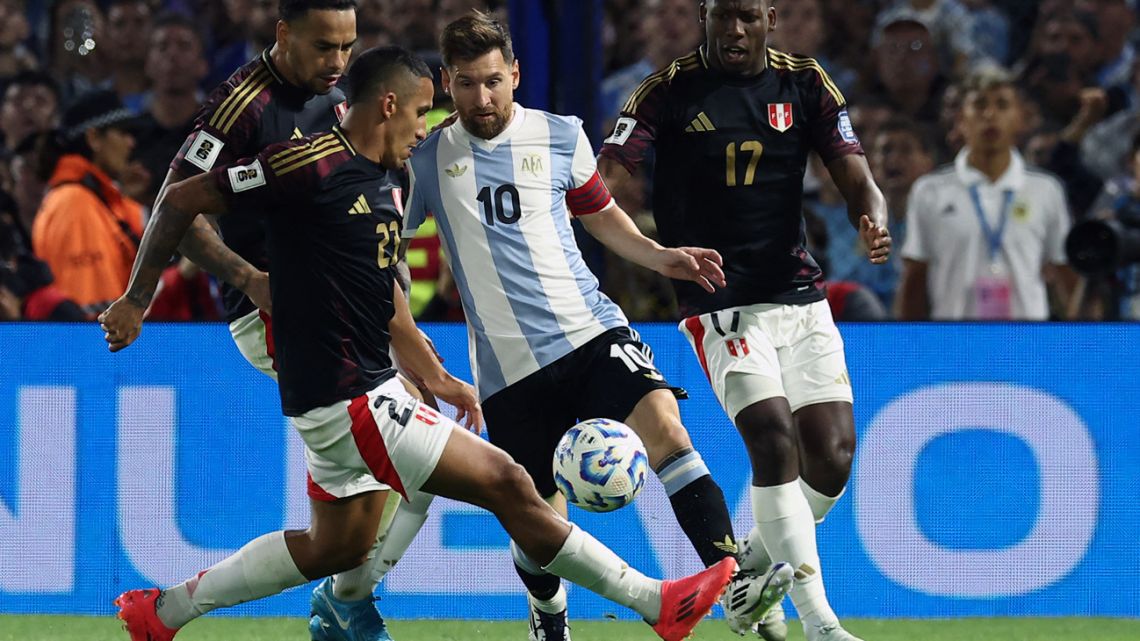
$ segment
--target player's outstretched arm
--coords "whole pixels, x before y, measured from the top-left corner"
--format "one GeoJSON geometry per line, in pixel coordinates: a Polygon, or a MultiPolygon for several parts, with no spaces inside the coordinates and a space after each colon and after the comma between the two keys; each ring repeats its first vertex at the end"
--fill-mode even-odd
{"type": "MultiPolygon", "coordinates": [[[[201,268],[245,293],[261,309],[271,313],[268,279],[268,274],[259,270],[227,247],[215,229],[205,217],[198,216],[194,219],[190,228],[178,247],[180,253],[201,268]]],[[[160,206],[169,186],[185,179],[186,176],[169,169],[167,175],[156,199],[155,209],[160,206]]]]}
{"type": "Polygon", "coordinates": [[[886,262],[890,254],[892,242],[888,228],[888,217],[885,199],[874,180],[865,156],[854,154],[850,154],[831,161],[826,165],[837,187],[847,202],[849,219],[852,225],[858,229],[861,238],[867,248],[869,258],[872,263],[881,264],[886,262]]]}
{"type": "Polygon", "coordinates": [[[482,412],[476,392],[472,386],[454,377],[444,369],[435,353],[416,326],[402,290],[394,283],[393,290],[394,314],[388,325],[392,347],[401,364],[419,378],[433,395],[457,408],[457,420],[476,433],[480,433],[482,429],[482,412]]]}
{"type": "Polygon", "coordinates": [[[694,281],[711,294],[718,287],[724,287],[726,283],[721,266],[724,262],[716,250],[696,247],[667,248],[642,234],[628,215],[616,203],[598,213],[577,216],[587,231],[612,251],[625,259],[653,270],[672,279],[694,281]]]}
{"type": "Polygon", "coordinates": [[[198,213],[219,214],[225,211],[224,199],[208,173],[171,185],[154,213],[144,234],[133,266],[131,278],[126,292],[100,315],[99,319],[111,351],[118,351],[130,345],[137,337],[141,329],[143,315],[152,298],[160,276],[198,213]]]}

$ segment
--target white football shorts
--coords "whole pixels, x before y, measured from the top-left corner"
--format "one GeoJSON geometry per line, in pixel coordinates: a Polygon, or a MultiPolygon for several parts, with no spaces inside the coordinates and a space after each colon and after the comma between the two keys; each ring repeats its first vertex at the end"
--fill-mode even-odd
{"type": "Polygon", "coordinates": [[[687,337],[718,399],[728,415],[734,419],[740,411],[754,403],[776,397],[786,397],[793,412],[808,405],[837,401],[852,402],[853,398],[844,356],[842,339],[832,317],[826,300],[805,305],[759,304],[731,308],[684,319],[678,329],[687,337]]]}
{"type": "MultiPolygon", "coordinates": [[[[308,495],[315,500],[330,501],[372,491],[395,489],[405,498],[418,490],[434,470],[455,423],[410,395],[399,377],[393,377],[375,389],[355,399],[312,410],[290,420],[304,441],[308,476],[308,495]]],[[[257,310],[230,323],[230,332],[240,352],[252,366],[277,381],[271,318],[257,310]]]]}

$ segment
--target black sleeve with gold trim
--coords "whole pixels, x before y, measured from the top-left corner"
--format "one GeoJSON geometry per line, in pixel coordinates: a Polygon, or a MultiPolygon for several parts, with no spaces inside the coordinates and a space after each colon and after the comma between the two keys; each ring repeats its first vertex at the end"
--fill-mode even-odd
{"type": "Polygon", "coordinates": [[[269,89],[274,81],[273,75],[262,59],[258,58],[238,70],[209,96],[195,120],[195,127],[170,165],[172,169],[186,177],[209,171],[217,164],[229,164],[241,157],[256,152],[254,136],[260,119],[260,114],[270,99],[269,89]]]}

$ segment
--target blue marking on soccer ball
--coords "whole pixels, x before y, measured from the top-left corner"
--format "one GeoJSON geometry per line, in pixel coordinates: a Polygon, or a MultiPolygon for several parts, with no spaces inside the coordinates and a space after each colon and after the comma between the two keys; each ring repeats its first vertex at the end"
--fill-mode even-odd
{"type": "Polygon", "coordinates": [[[556,485],[570,503],[588,511],[601,512],[611,511],[627,505],[640,491],[644,484],[648,469],[648,461],[643,444],[634,432],[622,423],[608,419],[591,419],[574,426],[563,436],[555,450],[553,461],[554,478],[556,485]]]}

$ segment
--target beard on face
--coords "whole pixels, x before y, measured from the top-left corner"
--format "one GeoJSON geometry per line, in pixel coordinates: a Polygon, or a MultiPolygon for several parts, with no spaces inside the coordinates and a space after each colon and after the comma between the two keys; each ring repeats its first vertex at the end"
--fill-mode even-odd
{"type": "Polygon", "coordinates": [[[465,117],[461,115],[461,119],[466,129],[471,133],[482,139],[491,139],[503,132],[507,125],[507,110],[499,111],[492,106],[487,112],[473,112],[465,117]],[[483,114],[490,114],[492,118],[477,118],[483,114]]]}

